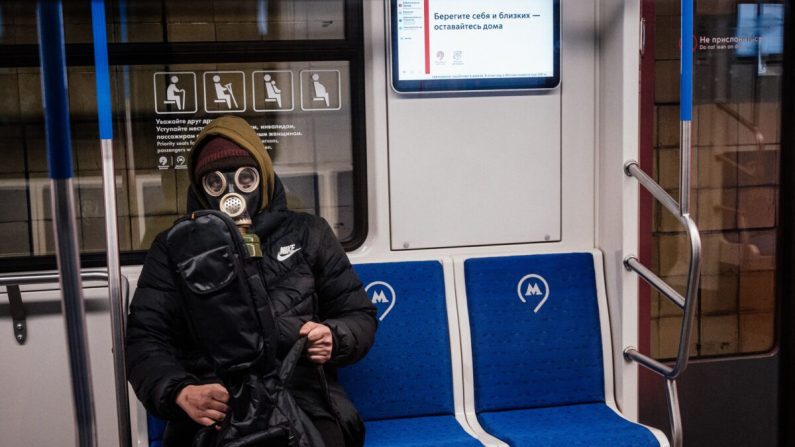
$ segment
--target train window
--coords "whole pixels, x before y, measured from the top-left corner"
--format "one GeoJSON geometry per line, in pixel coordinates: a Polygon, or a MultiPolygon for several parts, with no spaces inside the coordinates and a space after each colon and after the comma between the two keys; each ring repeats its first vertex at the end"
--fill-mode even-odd
{"type": "MultiPolygon", "coordinates": [[[[701,232],[703,245],[700,302],[691,353],[701,357],[734,355],[770,351],[775,345],[775,316],[776,240],[778,228],[779,165],[781,122],[780,118],[782,57],[776,52],[781,43],[773,41],[783,30],[780,2],[757,2],[753,4],[727,2],[696,2],[696,25],[693,140],[693,183],[691,207],[701,232]]],[[[656,114],[656,133],[654,148],[656,178],[674,197],[678,197],[678,52],[679,20],[678,1],[657,3],[654,98],[656,114]]],[[[677,222],[662,207],[656,207],[653,228],[653,254],[659,274],[682,290],[686,281],[687,243],[677,222]]],[[[681,311],[653,294],[651,322],[651,351],[655,357],[662,359],[676,357],[681,311]]]]}
{"type": "MultiPolygon", "coordinates": [[[[195,34],[192,42],[171,43],[175,34],[162,35],[165,42],[139,43],[148,33],[145,23],[157,13],[168,21],[166,28],[183,21],[194,25],[202,20],[173,8],[181,4],[192,12],[200,9],[185,2],[169,2],[165,11],[160,9],[162,2],[128,2],[129,43],[116,43],[109,46],[120,249],[124,263],[139,263],[155,236],[186,211],[188,182],[186,160],[191,143],[204,124],[225,113],[244,117],[262,137],[285,188],[290,209],[324,216],[348,250],[364,239],[366,209],[364,205],[363,62],[360,23],[360,2],[214,1],[207,20],[215,27],[250,20],[251,8],[264,8],[269,37],[253,37],[243,29],[234,42],[225,42],[219,31],[212,35],[195,34]],[[307,42],[284,41],[275,52],[265,39],[326,39],[307,42]]],[[[0,62],[0,147],[5,162],[0,165],[0,270],[54,267],[53,246],[39,72],[35,46],[0,40],[0,50],[11,56],[0,62]]],[[[67,41],[69,95],[78,207],[78,232],[85,265],[102,264],[104,245],[104,219],[92,49],[77,37],[67,41]]],[[[0,10],[10,23],[28,23],[35,38],[35,9],[26,2],[3,3],[0,10]]],[[[65,2],[65,22],[77,23],[78,15],[90,29],[90,8],[65,2]]],[[[125,2],[108,2],[108,35],[118,31],[119,13],[125,2]]],[[[21,28],[5,28],[12,35],[21,28]]]]}

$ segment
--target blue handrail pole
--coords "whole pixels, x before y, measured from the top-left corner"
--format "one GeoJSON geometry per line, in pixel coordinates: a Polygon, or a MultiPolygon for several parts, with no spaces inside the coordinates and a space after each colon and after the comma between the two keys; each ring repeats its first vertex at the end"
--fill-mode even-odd
{"type": "MultiPolygon", "coordinates": [[[[687,227],[691,241],[691,260],[688,273],[688,289],[686,293],[687,299],[685,305],[675,368],[681,375],[688,363],[690,343],[698,299],[698,291],[700,272],[700,239],[697,228],[689,215],[692,156],[692,122],[694,31],[694,0],[681,0],[681,7],[680,121],[680,216],[693,225],[687,227]]],[[[682,447],[684,435],[680,412],[671,412],[672,447],[682,447]]],[[[675,380],[667,380],[667,395],[669,402],[669,407],[678,406],[678,399],[675,380]]]]}
{"type": "Polygon", "coordinates": [[[95,76],[96,80],[99,132],[100,140],[112,140],[113,136],[108,58],[106,29],[105,20],[105,7],[104,0],[91,0],[92,24],[92,28],[94,43],[95,76]]]}
{"type": "Polygon", "coordinates": [[[61,1],[40,0],[37,4],[37,12],[42,91],[54,232],[67,339],[72,389],[75,410],[77,443],[81,447],[96,447],[96,428],[84,305],[83,301],[78,242],[76,228],[72,159],[62,8],[61,1]]]}
{"type": "Polygon", "coordinates": [[[680,154],[681,160],[680,185],[680,215],[689,214],[690,194],[690,184],[692,136],[692,100],[693,78],[693,42],[694,38],[693,19],[693,0],[681,0],[681,47],[680,70],[680,154]]]}
{"type": "Polygon", "coordinates": [[[131,434],[129,400],[125,367],[125,306],[123,302],[118,236],[116,190],[113,148],[113,130],[105,12],[105,0],[92,0],[91,4],[98,120],[101,152],[105,216],[106,250],[107,256],[109,302],[114,365],[119,447],[130,447],[132,442],[131,434]]]}

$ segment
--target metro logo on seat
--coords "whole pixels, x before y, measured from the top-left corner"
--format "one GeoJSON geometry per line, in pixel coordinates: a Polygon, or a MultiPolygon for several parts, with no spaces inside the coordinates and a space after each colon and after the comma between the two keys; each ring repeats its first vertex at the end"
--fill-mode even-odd
{"type": "Polygon", "coordinates": [[[388,303],[389,303],[389,301],[386,297],[383,292],[383,291],[378,290],[373,296],[372,301],[373,304],[388,303]]]}
{"type": "Polygon", "coordinates": [[[542,295],[542,293],[539,288],[537,283],[529,283],[526,290],[525,295],[526,296],[534,295],[539,296],[537,295],[542,295]]]}
{"type": "Polygon", "coordinates": [[[542,297],[534,309],[534,313],[537,313],[546,302],[549,296],[550,290],[547,281],[540,275],[534,273],[532,274],[528,274],[521,278],[517,285],[517,295],[522,302],[522,303],[526,303],[528,298],[535,298],[542,297]]]}
{"type": "Polygon", "coordinates": [[[378,310],[379,316],[379,321],[383,321],[395,305],[396,299],[396,294],[394,288],[388,283],[381,281],[375,281],[370,283],[365,287],[365,291],[372,302],[378,310]]]}

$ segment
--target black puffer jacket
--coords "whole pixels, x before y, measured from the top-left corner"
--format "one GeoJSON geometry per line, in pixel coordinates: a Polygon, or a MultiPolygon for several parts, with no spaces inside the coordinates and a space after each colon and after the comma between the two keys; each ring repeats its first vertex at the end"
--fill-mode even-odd
{"type": "MultiPolygon", "coordinates": [[[[333,232],[323,218],[287,210],[284,189],[276,178],[273,196],[266,209],[255,215],[252,230],[260,236],[263,257],[261,262],[278,329],[278,357],[282,358],[298,338],[299,328],[308,321],[322,322],[331,328],[333,336],[332,359],[323,367],[328,383],[328,390],[323,390],[317,369],[307,361],[298,365],[292,381],[293,394],[300,407],[313,418],[334,418],[340,420],[344,433],[355,435],[363,430],[361,421],[336,380],[336,367],[352,363],[363,357],[372,345],[377,322],[374,309],[333,232]],[[326,403],[329,394],[332,406],[326,403]]],[[[186,385],[218,381],[211,366],[202,356],[196,343],[191,336],[179,292],[174,266],[169,265],[164,232],[157,237],[148,253],[130,309],[127,331],[127,365],[128,375],[137,395],[149,411],[162,418],[170,420],[185,420],[187,416],[176,403],[177,394],[186,385]]]]}

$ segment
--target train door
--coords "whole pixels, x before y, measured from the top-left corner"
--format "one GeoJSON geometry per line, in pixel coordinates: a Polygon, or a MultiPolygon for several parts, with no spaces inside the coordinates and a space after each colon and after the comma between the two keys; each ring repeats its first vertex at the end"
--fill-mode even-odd
{"type": "MultiPolygon", "coordinates": [[[[783,278],[777,241],[782,235],[785,208],[781,199],[791,193],[782,180],[786,124],[781,118],[784,58],[785,5],[779,1],[695,1],[695,54],[692,201],[693,211],[703,239],[703,260],[699,305],[690,352],[693,360],[680,382],[685,445],[778,446],[779,397],[779,371],[782,349],[781,327],[787,323],[781,313],[784,297],[775,285],[783,278]]],[[[678,193],[678,93],[680,13],[678,0],[643,1],[646,43],[642,56],[642,163],[670,193],[678,193]]],[[[643,252],[661,277],[683,288],[686,274],[684,235],[661,207],[643,200],[640,227],[643,252]]],[[[655,293],[641,289],[649,305],[640,315],[641,337],[654,358],[665,360],[674,357],[681,315],[655,293]]],[[[666,427],[664,392],[656,378],[641,372],[640,419],[652,425],[666,427]]]]}

